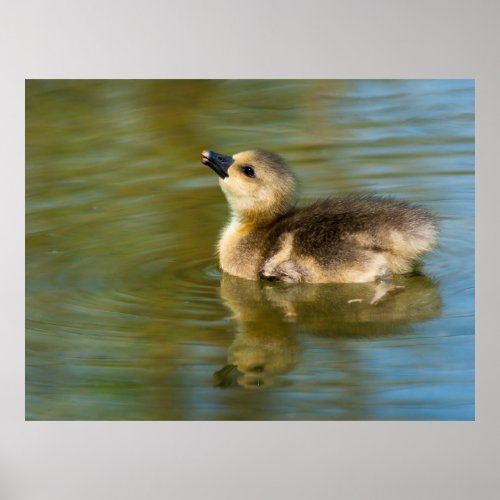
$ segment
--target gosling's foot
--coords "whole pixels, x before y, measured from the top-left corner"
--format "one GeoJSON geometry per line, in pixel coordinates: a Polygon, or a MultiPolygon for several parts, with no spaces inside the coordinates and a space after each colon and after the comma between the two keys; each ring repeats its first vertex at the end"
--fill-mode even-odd
{"type": "MultiPolygon", "coordinates": [[[[392,281],[393,274],[388,268],[384,267],[379,277],[379,282],[376,287],[374,294],[372,298],[369,302],[370,305],[374,305],[381,301],[385,297],[389,294],[397,293],[402,291],[406,287],[398,285],[394,285],[392,281]]],[[[364,302],[363,299],[358,298],[356,299],[351,299],[346,302],[349,304],[356,303],[360,303],[364,302]]]]}
{"type": "Polygon", "coordinates": [[[384,298],[386,295],[401,292],[406,287],[398,285],[394,285],[392,281],[393,276],[391,271],[387,268],[384,268],[380,276],[380,281],[376,287],[374,295],[370,301],[370,305],[374,305],[384,298]]]}
{"type": "Polygon", "coordinates": [[[377,289],[372,300],[369,304],[373,305],[377,303],[381,300],[387,295],[391,294],[391,295],[402,292],[405,288],[405,286],[399,285],[378,285],[377,289]]]}

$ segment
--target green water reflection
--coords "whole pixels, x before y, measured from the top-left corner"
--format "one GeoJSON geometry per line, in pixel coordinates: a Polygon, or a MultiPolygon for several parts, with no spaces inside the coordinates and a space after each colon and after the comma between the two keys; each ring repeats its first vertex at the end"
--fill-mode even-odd
{"type": "Polygon", "coordinates": [[[474,90],[472,81],[285,81],[28,81],[26,85],[26,418],[36,419],[474,419],[474,90]],[[213,246],[229,214],[213,173],[198,161],[204,147],[231,153],[252,147],[266,148],[284,155],[301,180],[303,202],[336,193],[365,192],[389,194],[426,205],[439,216],[442,231],[439,248],[425,259],[422,275],[397,278],[403,288],[374,306],[367,305],[374,285],[288,286],[250,282],[219,273],[213,246]]]}

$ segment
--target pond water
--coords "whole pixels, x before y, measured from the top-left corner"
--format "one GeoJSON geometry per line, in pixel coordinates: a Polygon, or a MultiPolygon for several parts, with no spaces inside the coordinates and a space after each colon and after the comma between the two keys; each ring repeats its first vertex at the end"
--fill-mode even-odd
{"type": "Polygon", "coordinates": [[[26,83],[26,418],[32,420],[474,420],[474,81],[466,80],[333,81],[329,80],[32,81],[26,83]],[[220,273],[214,250],[219,232],[228,219],[228,210],[214,173],[199,162],[202,148],[229,154],[257,147],[282,154],[301,181],[301,203],[340,193],[377,193],[424,204],[440,218],[440,246],[426,257],[419,275],[396,277],[403,289],[374,305],[349,300],[371,297],[375,285],[288,285],[247,281],[220,273]]]}

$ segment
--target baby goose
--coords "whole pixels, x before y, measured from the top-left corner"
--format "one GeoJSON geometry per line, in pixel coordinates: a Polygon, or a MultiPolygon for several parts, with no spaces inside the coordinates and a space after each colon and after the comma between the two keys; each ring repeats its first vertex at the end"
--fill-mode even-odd
{"type": "Polygon", "coordinates": [[[367,282],[380,278],[386,280],[394,273],[410,273],[419,255],[433,248],[437,235],[437,224],[435,218],[425,210],[403,202],[363,195],[327,199],[302,207],[295,207],[297,187],[296,179],[280,156],[260,150],[247,151],[229,156],[205,150],[202,154],[202,162],[214,170],[220,177],[219,182],[231,208],[232,220],[223,232],[218,245],[221,269],[229,274],[252,280],[261,278],[292,283],[367,282]]]}

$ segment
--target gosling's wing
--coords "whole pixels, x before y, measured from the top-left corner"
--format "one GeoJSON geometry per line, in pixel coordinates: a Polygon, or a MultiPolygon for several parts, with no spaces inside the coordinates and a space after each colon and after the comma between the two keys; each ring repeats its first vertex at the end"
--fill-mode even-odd
{"type": "Polygon", "coordinates": [[[394,253],[412,258],[429,249],[435,244],[438,230],[436,219],[425,209],[392,199],[369,196],[350,196],[325,200],[300,208],[278,224],[276,229],[278,233],[294,233],[294,248],[301,254],[314,256],[320,260],[327,260],[356,247],[394,253]]]}

